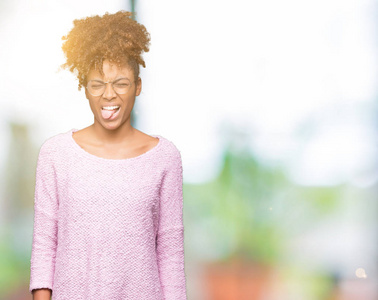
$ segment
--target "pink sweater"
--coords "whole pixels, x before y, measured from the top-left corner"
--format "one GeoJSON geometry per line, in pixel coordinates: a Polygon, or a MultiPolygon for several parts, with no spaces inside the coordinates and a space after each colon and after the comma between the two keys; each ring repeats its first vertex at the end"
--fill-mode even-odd
{"type": "Polygon", "coordinates": [[[136,157],[127,159],[106,159],[88,153],[77,144],[72,136],[72,132],[78,129],[72,129],[67,132],[58,134],[46,140],[40,148],[37,165],[34,205],[34,227],[31,257],[31,270],[29,291],[40,288],[48,288],[52,290],[52,300],[121,300],[125,299],[152,300],[158,299],[175,300],[186,299],[186,282],[184,268],[184,240],[182,178],[182,164],[180,152],[172,142],[158,135],[151,135],[160,139],[158,144],[150,150],[136,157]]]}

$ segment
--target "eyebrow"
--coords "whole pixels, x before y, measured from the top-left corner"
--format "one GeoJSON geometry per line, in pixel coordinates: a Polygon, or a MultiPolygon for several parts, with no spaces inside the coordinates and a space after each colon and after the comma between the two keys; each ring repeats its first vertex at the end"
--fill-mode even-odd
{"type": "MultiPolygon", "coordinates": [[[[116,79],[112,82],[120,81],[118,80],[126,79],[130,81],[130,79],[126,77],[121,77],[116,79]]],[[[89,81],[105,82],[103,80],[99,79],[92,79],[89,81]]]]}

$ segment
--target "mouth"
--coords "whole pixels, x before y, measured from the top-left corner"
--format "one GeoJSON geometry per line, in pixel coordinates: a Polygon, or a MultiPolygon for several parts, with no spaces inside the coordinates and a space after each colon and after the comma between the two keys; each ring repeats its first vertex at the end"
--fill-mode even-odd
{"type": "Polygon", "coordinates": [[[119,109],[120,106],[103,106],[102,109],[105,110],[112,110],[119,109]]]}
{"type": "Polygon", "coordinates": [[[120,108],[120,106],[104,106],[101,111],[102,117],[107,120],[112,120],[116,118],[119,114],[120,108]]]}

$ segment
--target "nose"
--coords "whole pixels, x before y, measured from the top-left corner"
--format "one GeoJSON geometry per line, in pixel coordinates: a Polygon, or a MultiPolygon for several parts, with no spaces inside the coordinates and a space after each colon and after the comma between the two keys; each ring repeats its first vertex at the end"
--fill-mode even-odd
{"type": "Polygon", "coordinates": [[[105,90],[103,94],[103,98],[106,99],[110,100],[116,97],[116,94],[112,86],[112,83],[108,82],[110,83],[105,83],[105,90]]]}

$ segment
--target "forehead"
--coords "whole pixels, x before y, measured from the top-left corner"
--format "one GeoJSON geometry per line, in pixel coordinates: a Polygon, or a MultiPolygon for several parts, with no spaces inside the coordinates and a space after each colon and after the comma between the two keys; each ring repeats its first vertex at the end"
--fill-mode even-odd
{"type": "Polygon", "coordinates": [[[88,80],[96,78],[101,79],[106,81],[111,80],[113,80],[117,78],[124,77],[131,79],[134,75],[134,73],[131,67],[127,64],[121,65],[123,66],[119,66],[115,63],[112,63],[107,60],[106,59],[103,63],[102,74],[101,73],[98,69],[93,69],[89,72],[88,76],[88,80]]]}

